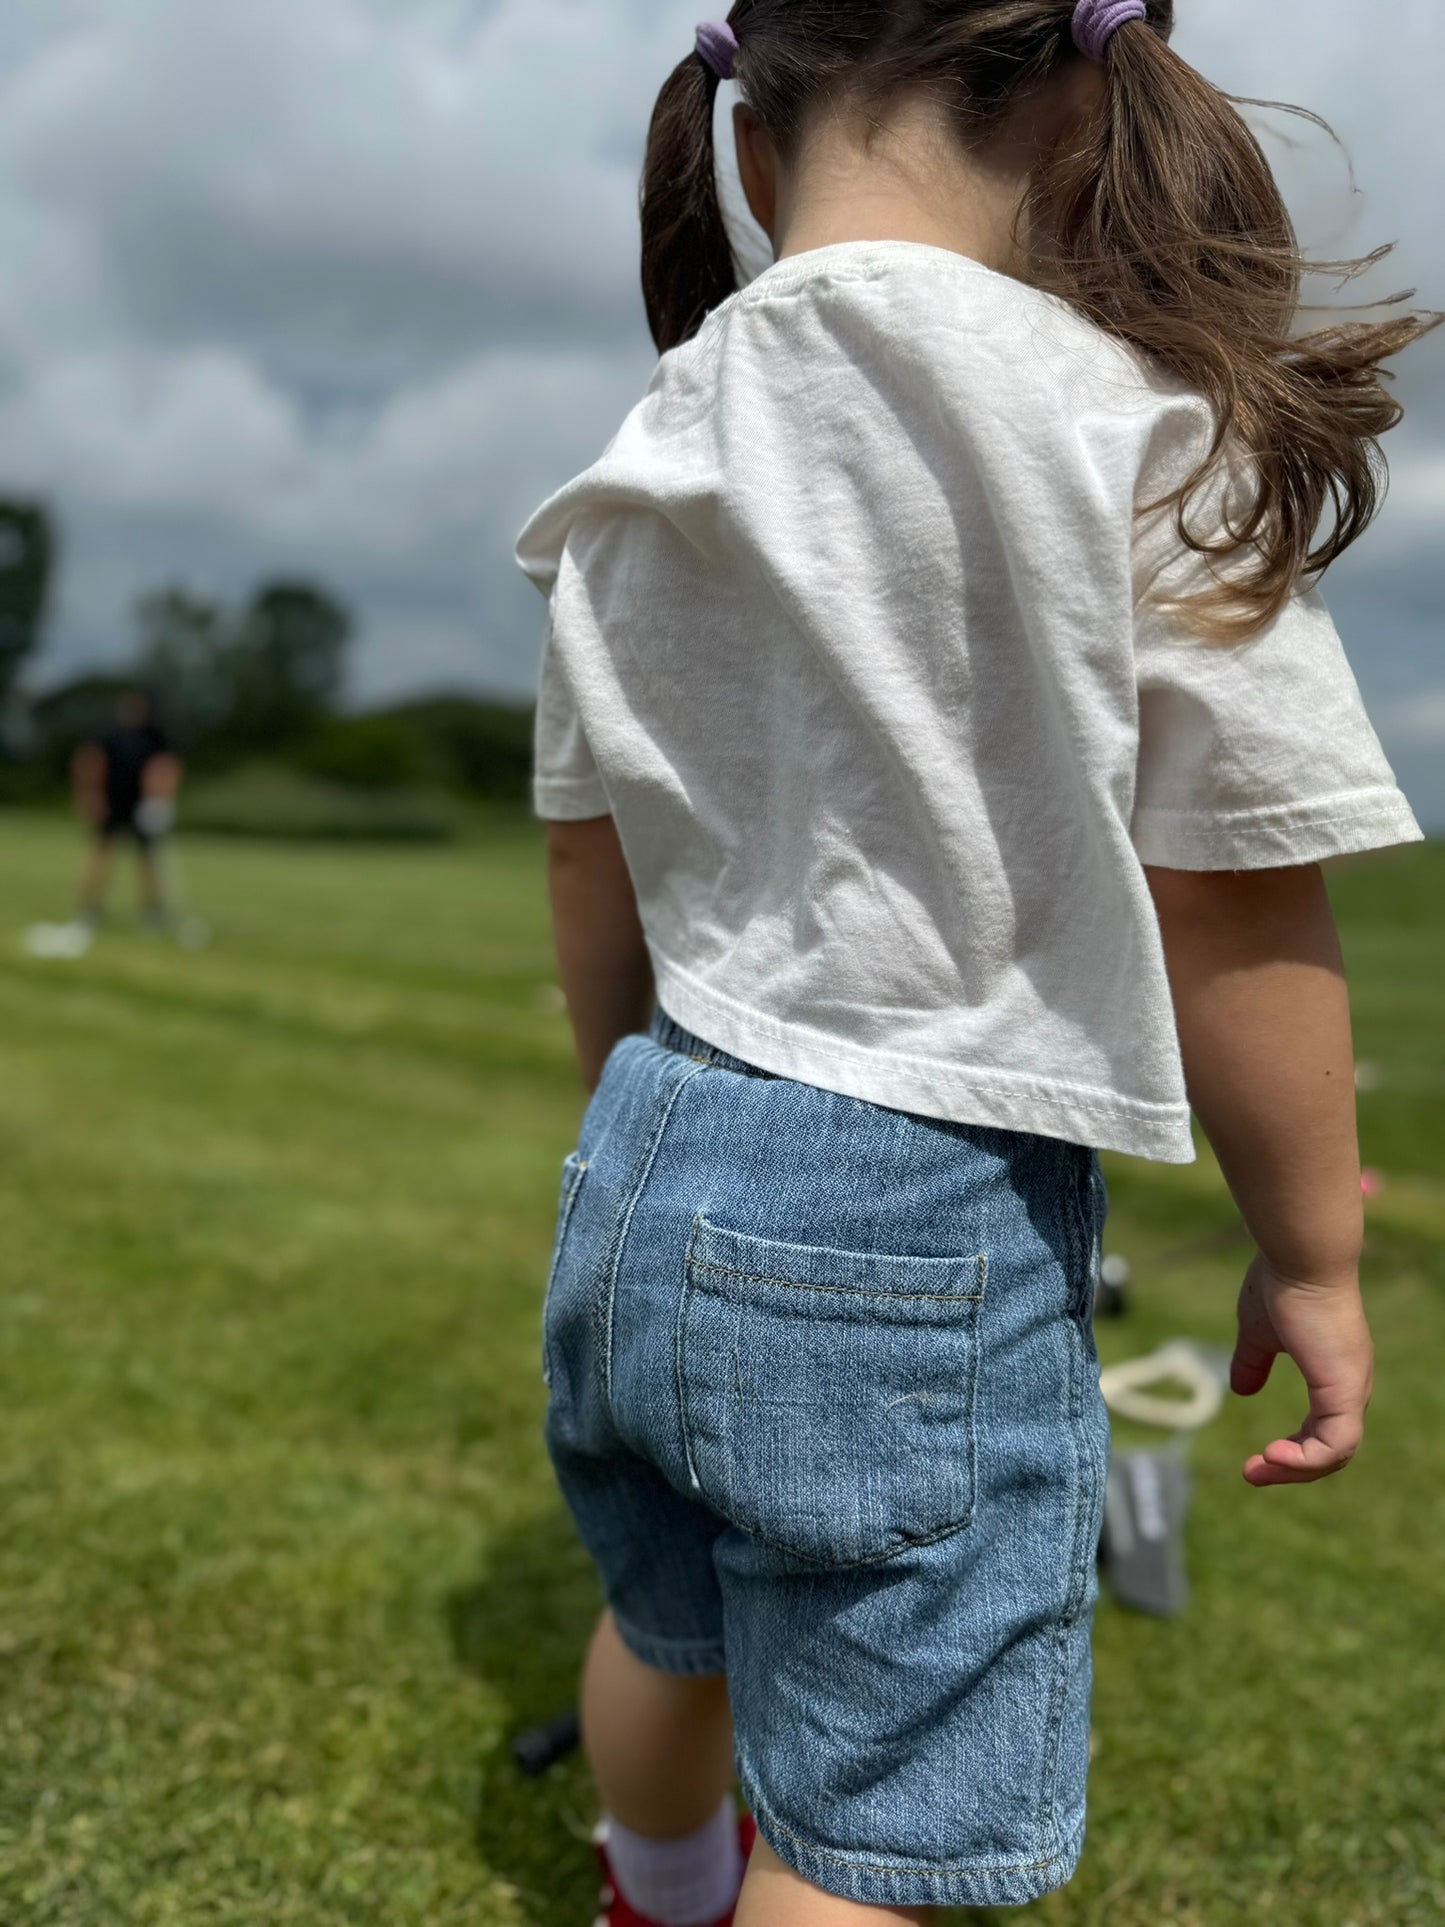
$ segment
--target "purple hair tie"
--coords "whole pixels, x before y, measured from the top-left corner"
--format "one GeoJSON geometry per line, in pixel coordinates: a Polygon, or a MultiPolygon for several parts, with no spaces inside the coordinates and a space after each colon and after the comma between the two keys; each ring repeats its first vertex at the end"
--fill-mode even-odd
{"type": "Polygon", "coordinates": [[[698,25],[696,32],[696,51],[720,81],[732,80],[740,44],[731,26],[726,22],[708,22],[698,25]]]}
{"type": "Polygon", "coordinates": [[[1100,64],[1105,60],[1109,43],[1117,30],[1126,23],[1147,19],[1147,0],[1079,0],[1073,19],[1073,38],[1080,52],[1100,64]]]}

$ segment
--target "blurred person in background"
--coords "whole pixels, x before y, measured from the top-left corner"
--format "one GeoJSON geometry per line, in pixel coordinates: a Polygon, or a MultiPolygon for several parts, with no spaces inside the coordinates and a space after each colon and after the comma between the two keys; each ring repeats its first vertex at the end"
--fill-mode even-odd
{"type": "Polygon", "coordinates": [[[140,870],[142,923],[151,928],[164,928],[170,917],[159,853],[175,822],[177,799],[185,770],[162,723],[158,702],[151,691],[135,686],[120,694],[110,726],[77,749],[72,764],[73,789],[77,810],[95,834],[83,873],[78,910],[79,920],[93,928],[103,922],[114,849],[119,838],[129,839],[135,846],[140,870]]]}

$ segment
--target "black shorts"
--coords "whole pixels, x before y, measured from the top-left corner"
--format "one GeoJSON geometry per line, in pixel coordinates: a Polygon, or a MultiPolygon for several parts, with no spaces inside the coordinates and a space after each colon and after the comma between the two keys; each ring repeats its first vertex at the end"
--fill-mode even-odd
{"type": "Polygon", "coordinates": [[[156,838],[141,827],[134,813],[126,812],[108,811],[98,827],[97,834],[99,840],[108,843],[122,837],[130,837],[142,850],[149,850],[155,846],[156,838]]]}

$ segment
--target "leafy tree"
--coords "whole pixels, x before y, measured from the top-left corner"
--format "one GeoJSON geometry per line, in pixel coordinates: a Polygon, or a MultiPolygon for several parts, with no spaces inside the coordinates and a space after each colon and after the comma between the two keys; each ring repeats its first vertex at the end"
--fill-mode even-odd
{"type": "Polygon", "coordinates": [[[352,625],[348,611],[325,592],[302,582],[273,583],[256,594],[227,650],[230,707],[226,726],[230,746],[243,753],[268,753],[289,747],[309,736],[328,716],[341,692],[352,625]]]}
{"type": "Polygon", "coordinates": [[[404,716],[383,713],[334,718],[296,751],[294,762],[309,775],[353,789],[380,792],[419,787],[447,775],[446,767],[423,736],[404,716]]]}
{"type": "Polygon", "coordinates": [[[145,598],[138,606],[137,675],[156,691],[179,736],[194,758],[211,764],[287,752],[313,735],[331,712],[342,685],[352,624],[348,611],[324,590],[298,581],[264,586],[239,613],[176,586],[145,598]]]}
{"type": "Polygon", "coordinates": [[[487,799],[522,800],[527,796],[532,757],[533,718],[531,710],[457,695],[417,699],[390,712],[399,720],[405,721],[431,748],[451,784],[471,794],[487,799]]]}
{"type": "Polygon", "coordinates": [[[165,718],[189,752],[204,759],[209,751],[213,756],[225,735],[231,704],[229,661],[234,623],[224,608],[181,587],[170,587],[143,598],[135,609],[138,633],[135,678],[156,692],[165,718]]]}
{"type": "Polygon", "coordinates": [[[26,500],[0,498],[0,714],[6,707],[22,663],[38,644],[46,608],[55,557],[55,538],[49,513],[41,503],[26,500]]]}

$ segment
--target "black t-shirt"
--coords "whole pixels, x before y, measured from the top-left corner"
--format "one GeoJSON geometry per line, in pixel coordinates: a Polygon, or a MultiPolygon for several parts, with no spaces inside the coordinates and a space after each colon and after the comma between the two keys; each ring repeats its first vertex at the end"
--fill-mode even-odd
{"type": "Polygon", "coordinates": [[[108,814],[114,819],[125,821],[132,818],[143,797],[143,772],[155,757],[170,753],[170,743],[164,731],[154,724],[135,726],[116,724],[99,738],[99,745],[106,758],[106,798],[108,814]]]}

